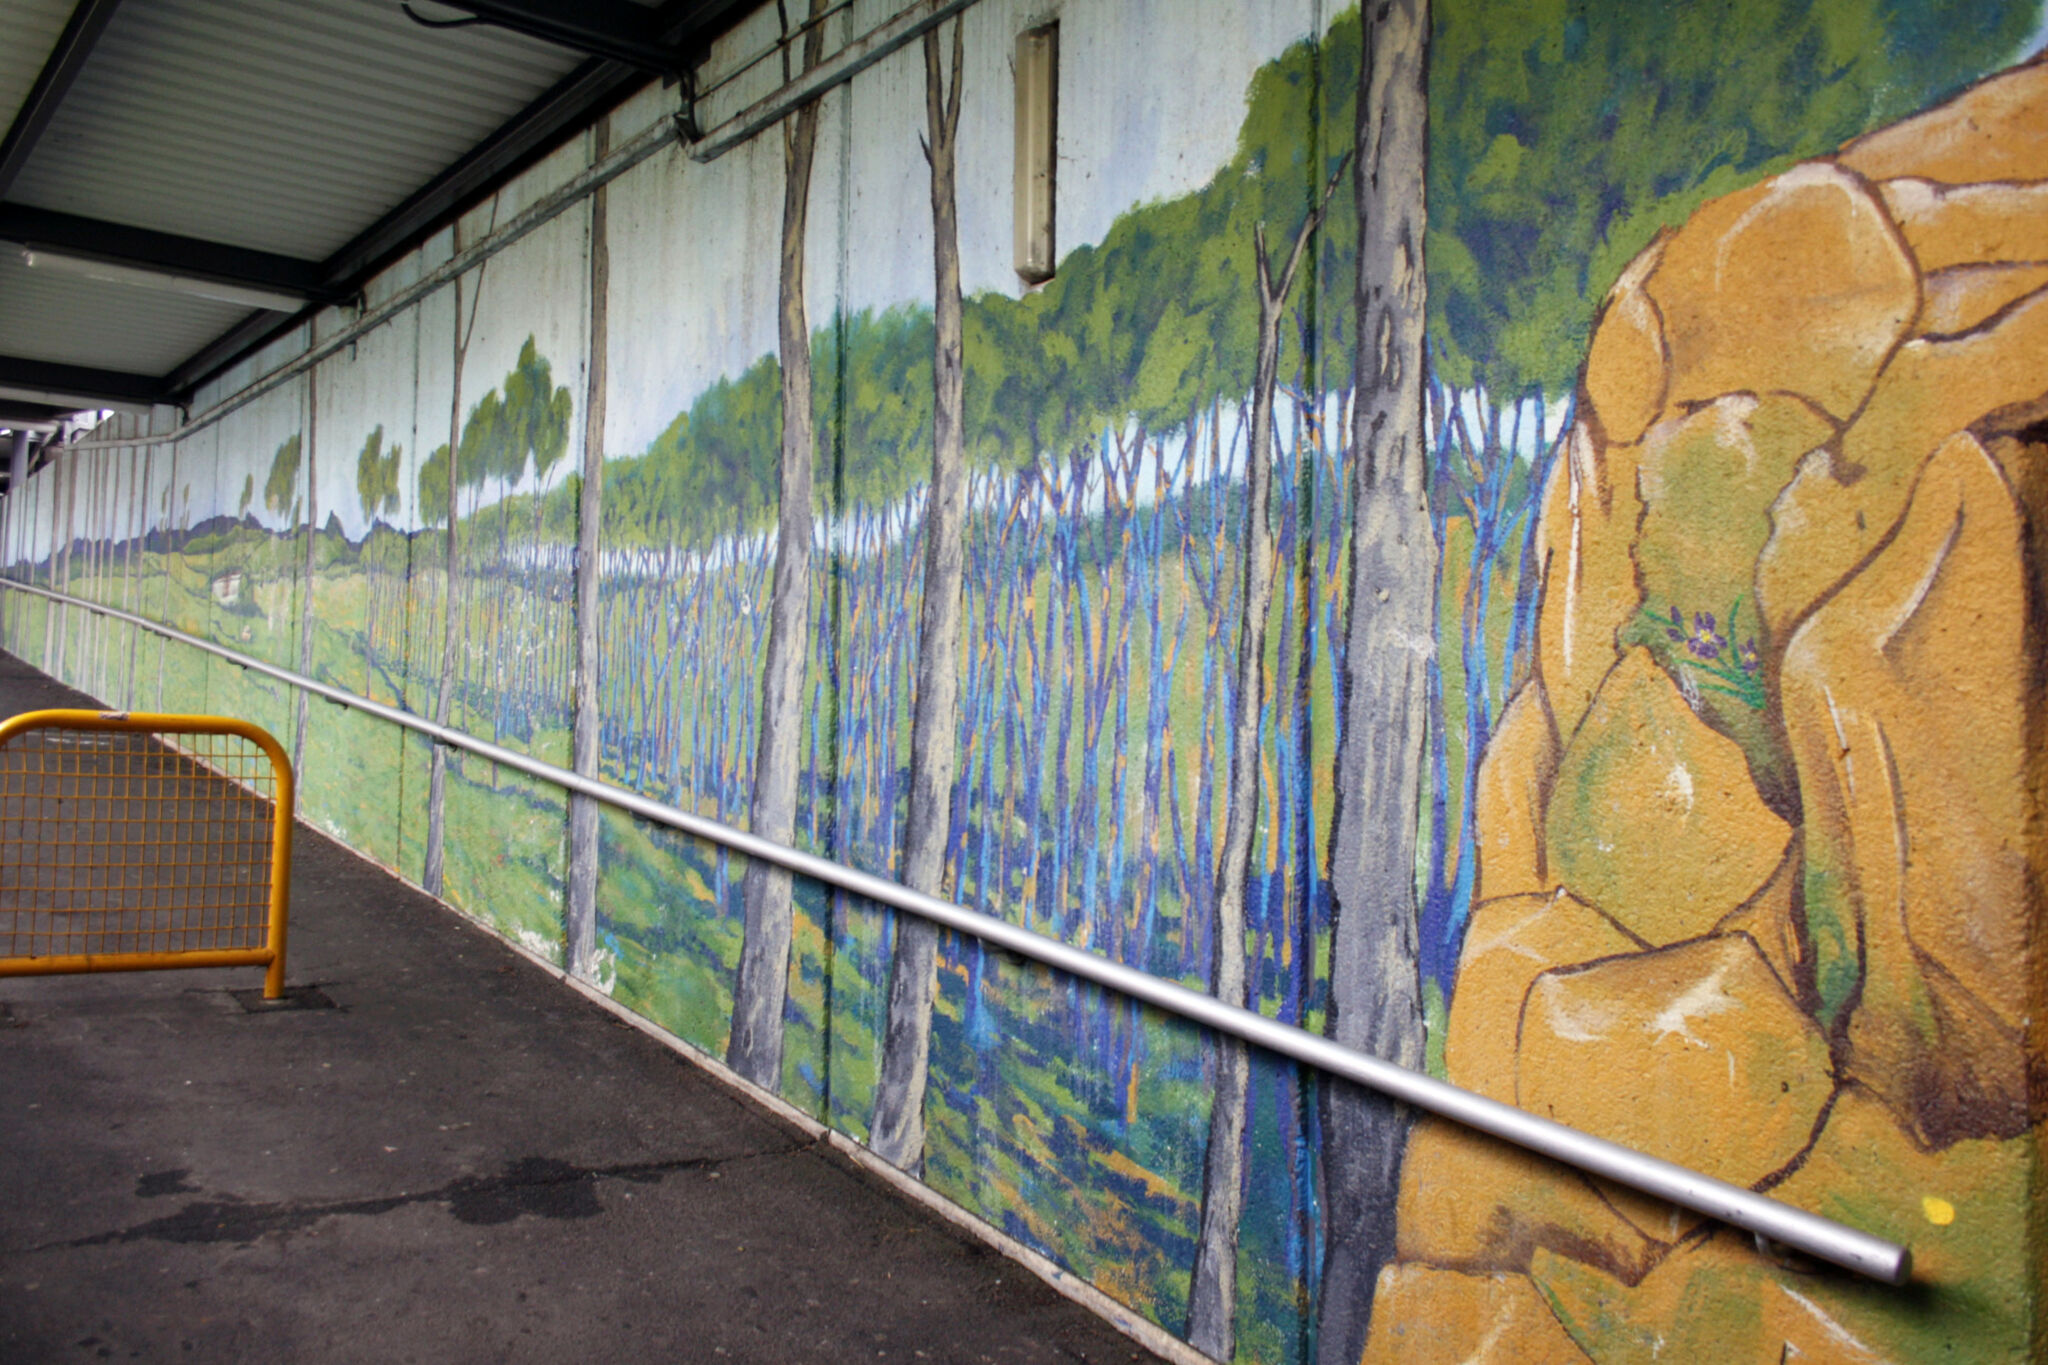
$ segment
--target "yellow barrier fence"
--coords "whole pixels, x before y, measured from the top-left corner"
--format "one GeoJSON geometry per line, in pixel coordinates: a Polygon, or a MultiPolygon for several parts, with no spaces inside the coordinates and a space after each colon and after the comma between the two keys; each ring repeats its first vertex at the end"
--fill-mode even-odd
{"type": "Polygon", "coordinates": [[[276,740],[260,727],[230,718],[50,709],[0,721],[0,976],[191,967],[266,966],[265,998],[283,995],[294,792],[292,766],[276,740]]]}

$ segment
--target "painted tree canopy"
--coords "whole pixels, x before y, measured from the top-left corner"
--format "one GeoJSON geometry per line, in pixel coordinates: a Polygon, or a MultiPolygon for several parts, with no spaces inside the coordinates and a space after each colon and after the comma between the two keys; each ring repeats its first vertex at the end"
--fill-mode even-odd
{"type": "MultiPolygon", "coordinates": [[[[274,514],[282,516],[292,510],[303,449],[302,437],[295,433],[280,444],[275,453],[264,486],[265,507],[274,514]]],[[[185,494],[189,498],[189,484],[185,494]]]]}
{"type": "MultiPolygon", "coordinates": [[[[458,488],[478,495],[490,482],[508,490],[522,479],[530,465],[542,484],[566,452],[573,401],[567,386],[554,386],[551,362],[537,352],[535,340],[529,335],[503,385],[503,397],[494,386],[474,403],[462,426],[455,474],[458,488]]],[[[447,519],[448,445],[437,446],[417,471],[419,520],[423,526],[438,525],[447,519]]],[[[389,475],[373,471],[363,462],[376,459],[367,443],[358,465],[359,491],[370,509],[366,480],[396,479],[396,446],[388,460],[389,475]]],[[[381,440],[381,429],[370,440],[381,440]]]]}
{"type": "Polygon", "coordinates": [[[1732,0],[1728,3],[1645,5],[1624,0],[1438,0],[1432,41],[1428,242],[1433,362],[1446,382],[1507,396],[1534,388],[1555,396],[1567,392],[1584,354],[1592,312],[1624,266],[1660,230],[1677,225],[1703,202],[1943,97],[2013,54],[2037,21],[2035,6],[1987,6],[1967,0],[1732,0]]]}
{"type": "Polygon", "coordinates": [[[544,485],[566,452],[573,401],[567,386],[554,386],[551,363],[537,353],[535,339],[530,335],[521,348],[515,369],[505,378],[504,421],[500,466],[512,481],[520,478],[530,462],[537,482],[544,485]]]}
{"type": "Polygon", "coordinates": [[[400,469],[403,449],[395,443],[387,449],[384,445],[384,428],[380,423],[367,437],[357,459],[357,491],[366,519],[393,515],[401,504],[400,469]]]}
{"type": "MultiPolygon", "coordinates": [[[[1624,262],[1704,201],[1949,93],[2014,51],[2034,22],[2025,5],[1987,15],[1967,0],[1745,0],[1716,6],[1638,6],[1615,0],[1443,0],[1436,5],[1430,81],[1429,340],[1435,378],[1456,389],[1482,388],[1502,401],[1533,390],[1557,399],[1570,391],[1595,309],[1624,262]]],[[[966,443],[971,462],[1017,467],[1044,453],[1073,449],[1131,421],[1165,431],[1214,401],[1237,402],[1250,393],[1258,316],[1251,231],[1292,232],[1348,150],[1358,83],[1359,15],[1346,11],[1320,40],[1300,42],[1253,77],[1236,154],[1197,192],[1123,213],[1102,242],[1071,251],[1050,284],[1019,299],[986,292],[965,301],[966,443]]],[[[770,355],[709,388],[616,477],[607,520],[625,534],[711,536],[764,525],[773,514],[779,371],[770,355]]],[[[907,305],[843,316],[813,338],[821,463],[840,455],[847,497],[876,506],[902,495],[929,469],[929,309],[907,305]]],[[[1347,283],[1335,275],[1355,255],[1356,211],[1345,194],[1333,200],[1307,278],[1286,305],[1284,382],[1342,388],[1347,377],[1347,283]]]]}

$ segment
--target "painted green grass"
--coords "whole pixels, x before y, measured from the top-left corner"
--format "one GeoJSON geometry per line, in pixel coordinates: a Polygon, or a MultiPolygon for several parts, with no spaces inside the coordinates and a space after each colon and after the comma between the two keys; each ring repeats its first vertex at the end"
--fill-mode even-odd
{"type": "MultiPolygon", "coordinates": [[[[1199,1201],[1210,1092],[1201,1033],[1144,1010],[1129,1075],[1105,1075],[1078,1040],[1100,998],[1039,968],[991,953],[977,999],[970,981],[974,947],[950,946],[935,1011],[926,1177],[934,1188],[1170,1328],[1182,1323],[1199,1201]]],[[[618,1000],[711,1055],[722,1055],[729,1030],[744,860],[609,810],[601,818],[600,973],[618,1000]]],[[[891,934],[889,914],[799,882],[781,1090],[791,1102],[859,1139],[867,1134],[885,1005],[891,934]]],[[[503,935],[556,962],[561,956],[567,802],[559,790],[459,753],[449,758],[446,899],[503,935]]],[[[417,883],[424,849],[430,746],[375,719],[316,699],[307,703],[301,810],[306,819],[417,883]]],[[[1265,1062],[1254,1083],[1249,1197],[1241,1247],[1243,1360],[1296,1359],[1301,1299],[1299,1142],[1282,1132],[1278,1064],[1265,1062]]],[[[197,625],[204,638],[297,668],[299,583],[255,582],[245,603],[224,606],[209,596],[210,559],[181,553],[149,567],[129,588],[162,614],[197,625]]],[[[296,740],[298,700],[281,685],[185,647],[138,642],[130,678],[124,638],[108,630],[101,653],[117,664],[124,689],[174,708],[244,715],[272,729],[289,749],[296,740]]],[[[362,654],[363,575],[339,565],[314,576],[310,671],[323,681],[431,710],[433,688],[416,628],[410,666],[371,667],[362,654]]],[[[1186,909],[1163,877],[1152,964],[1173,973],[1182,958],[1186,909]]],[[[1202,716],[1184,672],[1175,674],[1170,743],[1189,761],[1201,748],[1202,716]]],[[[557,763],[567,758],[567,732],[543,729],[521,745],[557,763]]],[[[23,611],[9,632],[38,648],[46,613],[23,611]]],[[[99,638],[71,624],[69,672],[82,665],[78,648],[99,638]]],[[[474,730],[484,718],[458,706],[455,721],[474,730]]],[[[906,710],[896,747],[908,744],[906,710]]]]}

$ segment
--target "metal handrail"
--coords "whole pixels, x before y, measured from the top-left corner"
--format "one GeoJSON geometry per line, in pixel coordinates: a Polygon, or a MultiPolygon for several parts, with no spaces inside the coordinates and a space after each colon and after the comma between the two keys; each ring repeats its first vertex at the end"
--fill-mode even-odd
{"type": "Polygon", "coordinates": [[[1910,1249],[1735,1185],[1516,1108],[999,919],[604,783],[287,670],[125,611],[29,584],[0,579],[3,586],[123,621],[512,769],[661,824],[964,933],[982,941],[1592,1174],[1753,1233],[1757,1238],[1897,1287],[1911,1278],[1910,1249]]]}

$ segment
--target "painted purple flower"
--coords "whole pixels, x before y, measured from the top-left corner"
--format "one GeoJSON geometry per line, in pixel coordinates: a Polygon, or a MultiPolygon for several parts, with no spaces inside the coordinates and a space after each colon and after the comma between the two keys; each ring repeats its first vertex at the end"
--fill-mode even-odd
{"type": "Polygon", "coordinates": [[[1756,640],[1752,637],[1740,645],[1737,650],[1737,659],[1744,673],[1755,673],[1761,665],[1756,640]]]}
{"type": "Polygon", "coordinates": [[[1717,632],[1715,618],[1711,613],[1695,613],[1691,628],[1687,629],[1680,610],[1674,605],[1669,612],[1672,625],[1666,632],[1672,641],[1684,644],[1689,652],[1702,661],[1711,662],[1716,661],[1729,642],[1717,632]]]}

